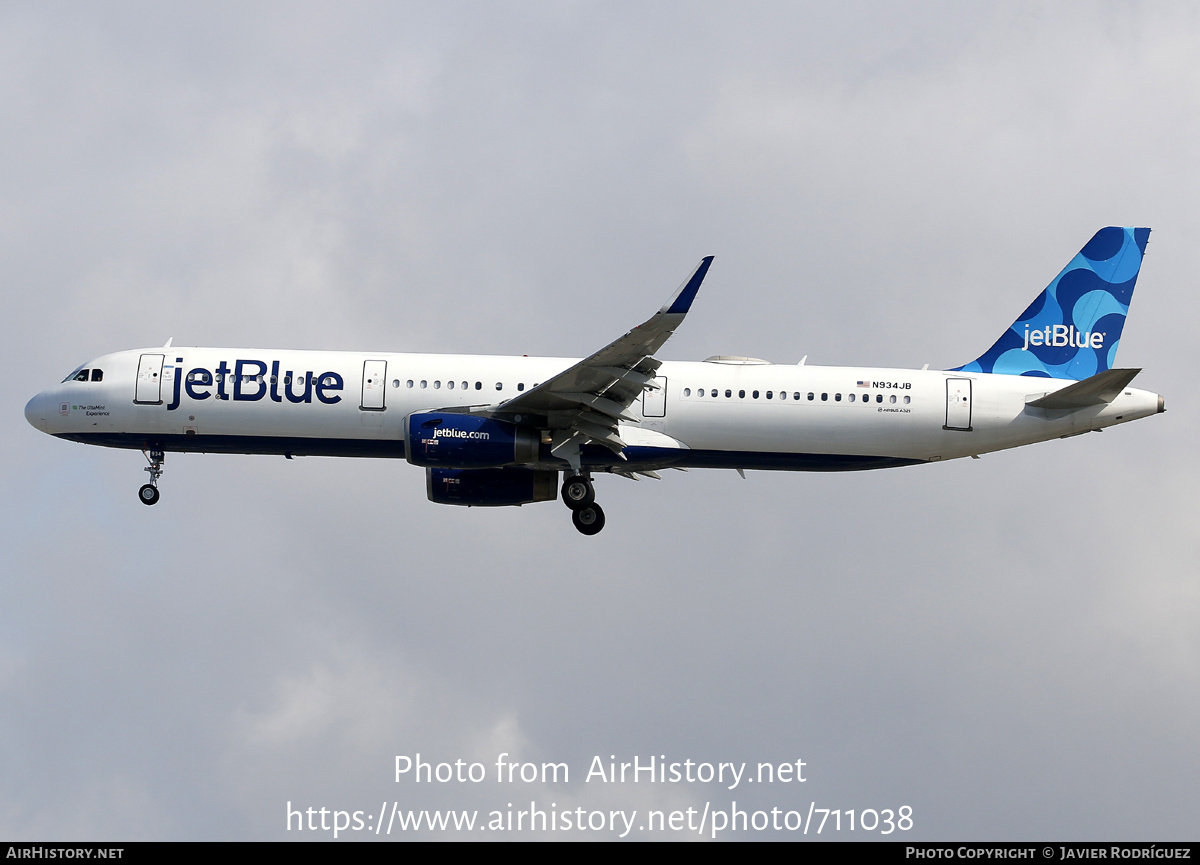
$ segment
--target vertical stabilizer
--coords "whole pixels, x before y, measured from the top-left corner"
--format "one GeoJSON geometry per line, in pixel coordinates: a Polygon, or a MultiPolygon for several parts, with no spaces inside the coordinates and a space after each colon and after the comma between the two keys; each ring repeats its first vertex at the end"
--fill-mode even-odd
{"type": "Polygon", "coordinates": [[[1083,380],[1112,368],[1148,238],[1151,229],[1109,227],[1099,230],[1063,270],[984,355],[954,371],[992,373],[1083,380]]]}

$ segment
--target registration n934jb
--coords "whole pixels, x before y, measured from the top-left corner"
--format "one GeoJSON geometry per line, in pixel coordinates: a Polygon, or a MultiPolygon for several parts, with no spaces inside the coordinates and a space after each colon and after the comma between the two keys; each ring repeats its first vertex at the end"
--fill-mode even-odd
{"type": "Polygon", "coordinates": [[[655,356],[686,317],[713,261],[706,256],[657,314],[584,359],[546,357],[206,348],[155,347],[116,352],[90,360],[27,402],[25,417],[38,430],[69,441],[143,451],[150,480],[137,491],[142,503],[155,505],[167,452],[262,454],[397,458],[425,469],[430,501],[461,506],[515,506],[562,497],[579,532],[593,536],[605,526],[592,481],[601,474],[657,479],[665,469],[848,471],[916,465],[970,456],[1101,429],[1164,411],[1162,396],[1129,386],[1140,370],[1114,367],[1115,358],[1149,235],[1149,228],[1101,228],[982,356],[947,371],[773,364],[756,358],[717,355],[700,362],[661,361],[655,356]]]}

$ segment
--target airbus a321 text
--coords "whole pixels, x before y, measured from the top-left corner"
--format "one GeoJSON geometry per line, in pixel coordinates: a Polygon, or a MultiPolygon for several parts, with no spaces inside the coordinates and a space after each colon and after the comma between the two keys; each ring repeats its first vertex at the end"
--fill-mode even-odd
{"type": "Polygon", "coordinates": [[[438,503],[471,506],[515,506],[562,497],[580,533],[599,533],[606,517],[594,498],[593,477],[601,473],[656,478],[662,469],[719,468],[739,470],[848,471],[922,464],[963,457],[1101,429],[1164,411],[1162,396],[1128,386],[1139,370],[1113,367],[1150,229],[1109,227],[1102,229],[979,359],[949,370],[853,368],[774,364],[748,357],[714,356],[702,362],[659,361],[655,355],[685,318],[712,263],[708,256],[660,310],[647,321],[583,360],[545,357],[202,348],[147,348],[108,354],[89,361],[29,401],[24,414],[33,427],[56,437],[93,445],[143,450],[150,478],[138,491],[142,503],[155,505],[166,452],[188,452],[402,458],[426,470],[428,499],[438,503]]]}

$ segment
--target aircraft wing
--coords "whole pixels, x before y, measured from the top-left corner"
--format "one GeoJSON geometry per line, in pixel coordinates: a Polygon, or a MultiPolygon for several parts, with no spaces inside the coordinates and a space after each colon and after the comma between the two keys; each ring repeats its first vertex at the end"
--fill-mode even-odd
{"type": "Polygon", "coordinates": [[[652,357],[682,323],[713,260],[713,256],[707,256],[667,302],[654,316],[602,349],[528,391],[489,409],[490,415],[526,423],[535,418],[547,429],[554,430],[553,452],[577,450],[578,446],[591,441],[619,453],[625,444],[617,434],[617,420],[640,421],[627,410],[652,382],[660,362],[652,357]]]}

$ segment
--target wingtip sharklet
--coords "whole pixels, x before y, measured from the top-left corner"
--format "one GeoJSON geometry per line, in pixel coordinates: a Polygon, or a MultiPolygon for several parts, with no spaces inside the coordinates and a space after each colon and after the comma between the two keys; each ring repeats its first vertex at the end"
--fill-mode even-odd
{"type": "Polygon", "coordinates": [[[710,255],[703,258],[697,268],[690,277],[659,312],[663,314],[686,314],[689,310],[714,258],[710,255]]]}

